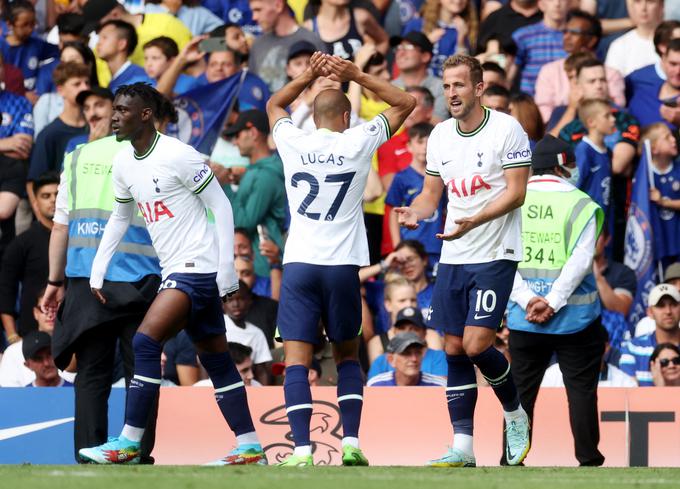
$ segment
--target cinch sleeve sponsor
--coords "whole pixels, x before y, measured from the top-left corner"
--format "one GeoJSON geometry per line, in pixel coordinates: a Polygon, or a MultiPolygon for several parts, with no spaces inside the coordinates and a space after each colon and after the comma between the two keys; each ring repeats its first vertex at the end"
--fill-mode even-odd
{"type": "Polygon", "coordinates": [[[519,123],[513,121],[505,141],[501,158],[501,162],[503,169],[519,167],[530,166],[532,155],[527,135],[519,123]]]}
{"type": "Polygon", "coordinates": [[[176,168],[178,177],[182,183],[184,185],[195,194],[199,194],[207,187],[214,177],[214,175],[202,156],[190,146],[183,145],[177,146],[176,150],[183,150],[184,154],[178,160],[185,162],[176,168]]]}

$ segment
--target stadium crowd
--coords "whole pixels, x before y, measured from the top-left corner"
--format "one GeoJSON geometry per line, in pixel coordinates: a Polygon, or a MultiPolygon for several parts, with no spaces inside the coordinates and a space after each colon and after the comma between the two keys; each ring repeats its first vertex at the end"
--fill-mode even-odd
{"type": "MultiPolygon", "coordinates": [[[[680,8],[678,2],[653,0],[291,0],[3,0],[0,45],[0,314],[4,334],[0,336],[0,386],[71,386],[78,369],[75,359],[58,372],[51,354],[53,324],[39,307],[48,279],[48,249],[65,155],[111,133],[112,104],[116,88],[141,81],[153,85],[180,110],[169,109],[158,130],[186,141],[202,140],[200,149],[232,204],[236,229],[234,252],[240,288],[223,306],[230,352],[247,386],[282,384],[282,345],[277,341],[276,320],[288,217],[282,162],[273,143],[265,110],[269,95],[305,71],[315,50],[352,60],[363,71],[390,81],[415,97],[417,104],[400,131],[377,150],[364,194],[364,215],[372,264],[359,270],[362,287],[362,362],[368,386],[446,385],[447,368],[441,333],[426,327],[442,242],[435,235],[443,230],[446,201],[415,230],[400,228],[393,208],[410,205],[422,189],[427,161],[427,142],[434,125],[450,117],[441,82],[442,64],[451,54],[470,53],[482,62],[484,80],[483,105],[516,117],[534,146],[548,133],[570,144],[576,157],[576,184],[604,210],[605,223],[592,264],[608,340],[600,377],[600,386],[680,386],[680,162],[678,155],[680,116],[680,8]],[[653,218],[653,277],[642,280],[638,236],[627,231],[629,210],[644,203],[636,201],[633,178],[641,164],[649,166],[649,186],[643,192],[653,218]],[[217,114],[217,137],[203,144],[212,128],[196,123],[222,95],[228,79],[233,82],[226,110],[217,114]],[[186,111],[186,101],[214,93],[196,112],[186,111]]],[[[188,336],[183,331],[164,345],[162,360],[164,385],[206,385],[206,373],[188,336]]],[[[377,95],[353,82],[342,86],[351,101],[353,124],[368,121],[388,107],[377,95]]],[[[295,126],[313,131],[312,103],[318,92],[342,84],[321,76],[288,108],[295,126]]],[[[338,374],[321,323],[313,367],[309,372],[311,385],[335,385],[338,374]]],[[[496,347],[509,357],[512,334],[504,323],[497,332],[496,347]]],[[[551,366],[542,381],[543,386],[564,385],[559,365],[551,366]]],[[[111,384],[124,377],[120,351],[111,384]]]]}

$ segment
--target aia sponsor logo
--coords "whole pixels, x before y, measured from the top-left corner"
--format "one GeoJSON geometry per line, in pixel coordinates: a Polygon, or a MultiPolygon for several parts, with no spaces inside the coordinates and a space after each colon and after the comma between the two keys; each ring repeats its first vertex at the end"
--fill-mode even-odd
{"type": "Polygon", "coordinates": [[[146,223],[149,224],[159,221],[164,215],[168,218],[174,218],[174,215],[161,199],[160,201],[148,202],[138,202],[138,207],[146,223]]]}
{"type": "Polygon", "coordinates": [[[450,180],[446,185],[451,195],[455,195],[459,198],[473,197],[477,193],[483,190],[483,189],[490,190],[491,186],[487,183],[485,181],[481,175],[473,175],[472,177],[456,178],[450,180]]]}

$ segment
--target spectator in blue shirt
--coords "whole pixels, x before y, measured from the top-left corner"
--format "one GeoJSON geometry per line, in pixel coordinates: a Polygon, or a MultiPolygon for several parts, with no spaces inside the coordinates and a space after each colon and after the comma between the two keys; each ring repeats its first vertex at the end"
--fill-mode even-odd
{"type": "MultiPolygon", "coordinates": [[[[422,191],[425,174],[427,141],[434,126],[428,123],[418,123],[408,129],[408,139],[407,148],[413,158],[410,166],[396,174],[389,188],[386,198],[385,203],[394,208],[398,207],[409,206],[422,191]]],[[[403,240],[416,240],[423,244],[432,264],[437,263],[441,250],[441,241],[434,236],[443,229],[444,200],[443,198],[433,216],[420,222],[417,230],[410,230],[399,226],[396,213],[392,209],[389,225],[392,242],[395,247],[403,240]]]]}
{"type": "Polygon", "coordinates": [[[33,103],[38,99],[35,91],[35,86],[40,62],[59,56],[59,48],[44,41],[32,35],[36,24],[36,12],[32,3],[25,0],[16,0],[8,5],[6,14],[10,32],[6,37],[0,37],[0,50],[5,60],[21,69],[23,75],[27,98],[33,103]]]}
{"type": "Polygon", "coordinates": [[[634,376],[640,386],[653,386],[653,377],[650,368],[650,359],[657,345],[663,343],[669,343],[680,346],[680,293],[676,287],[670,284],[659,284],[651,290],[649,296],[647,313],[655,322],[655,332],[648,335],[635,338],[626,344],[622,350],[619,362],[619,368],[629,375],[634,376]]]}
{"type": "Polygon", "coordinates": [[[517,70],[515,74],[519,77],[519,89],[523,92],[533,96],[536,79],[542,66],[550,62],[568,56],[563,47],[563,30],[566,26],[569,4],[568,0],[539,0],[538,5],[543,14],[543,21],[516,30],[512,37],[518,48],[515,62],[517,70]]]}
{"type": "MultiPolygon", "coordinates": [[[[370,356],[375,358],[371,364],[367,377],[370,379],[383,373],[393,371],[394,367],[390,361],[389,355],[382,351],[389,353],[389,344],[396,336],[407,333],[414,334],[427,345],[426,338],[427,330],[422,315],[416,307],[405,307],[398,312],[394,325],[388,332],[376,336],[371,339],[367,347],[370,356]],[[381,355],[374,356],[378,351],[381,355]]],[[[423,352],[422,365],[422,371],[428,374],[445,378],[447,374],[447,368],[446,357],[443,350],[435,350],[426,347],[423,352]]]]}
{"type": "MultiPolygon", "coordinates": [[[[144,54],[144,69],[147,75],[153,80],[152,84],[155,86],[157,82],[162,75],[169,67],[179,53],[178,46],[174,40],[165,36],[161,36],[148,42],[143,46],[144,54]]],[[[198,81],[192,76],[180,73],[173,89],[174,94],[180,95],[190,90],[199,86],[198,81]]]]}
{"type": "Polygon", "coordinates": [[[405,332],[397,335],[390,341],[387,347],[387,357],[392,370],[368,379],[367,386],[446,386],[445,378],[426,373],[421,370],[426,346],[425,341],[415,333],[405,332]]]}
{"type": "Polygon", "coordinates": [[[588,133],[575,148],[576,161],[579,176],[575,185],[590,196],[605,212],[605,216],[609,219],[612,168],[611,159],[611,151],[605,146],[604,141],[605,136],[614,133],[616,129],[614,116],[609,102],[603,99],[591,99],[583,101],[578,110],[579,119],[584,123],[588,133]]]}
{"type": "Polygon", "coordinates": [[[138,42],[137,32],[134,26],[122,20],[109,20],[101,25],[98,32],[99,37],[96,49],[98,56],[108,64],[112,77],[108,88],[115,94],[118,87],[139,82],[153,83],[152,79],[148,76],[142,67],[134,64],[128,59],[135,50],[138,42]]]}

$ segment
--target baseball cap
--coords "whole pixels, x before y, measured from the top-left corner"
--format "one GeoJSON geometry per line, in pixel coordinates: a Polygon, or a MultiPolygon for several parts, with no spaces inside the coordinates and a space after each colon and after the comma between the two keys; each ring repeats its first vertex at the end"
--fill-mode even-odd
{"type": "Polygon", "coordinates": [[[294,43],[290,48],[288,53],[287,62],[294,58],[300,55],[305,54],[312,54],[318,50],[316,46],[308,41],[302,40],[294,43]]]}
{"type": "Polygon", "coordinates": [[[668,282],[669,280],[680,279],[680,262],[672,264],[666,268],[664,276],[664,281],[668,282]]]}
{"type": "Polygon", "coordinates": [[[89,89],[81,91],[76,97],[76,101],[79,106],[83,106],[87,98],[93,95],[113,101],[114,99],[114,95],[109,89],[97,86],[96,86],[89,89]]]}
{"type": "Polygon", "coordinates": [[[51,336],[47,333],[43,331],[33,331],[24,337],[22,341],[22,351],[23,355],[26,360],[33,358],[41,350],[45,348],[51,348],[51,336]]]}
{"type": "Polygon", "coordinates": [[[87,35],[97,28],[102,18],[109,14],[114,8],[122,5],[116,0],[90,0],[84,5],[82,10],[85,23],[82,33],[83,35],[87,35]]]}
{"type": "Polygon", "coordinates": [[[402,309],[398,312],[394,326],[397,327],[406,322],[411,323],[417,326],[422,328],[426,328],[423,317],[420,310],[416,308],[411,307],[407,307],[402,309]]]}
{"type": "Polygon", "coordinates": [[[661,299],[665,296],[669,296],[675,300],[676,302],[680,302],[680,293],[676,287],[672,285],[668,284],[659,284],[652,289],[649,294],[648,299],[648,305],[651,307],[657,306],[661,299]]]}
{"type": "Polygon", "coordinates": [[[575,162],[575,155],[569,144],[562,140],[551,135],[545,135],[536,145],[532,153],[531,164],[532,168],[537,169],[545,169],[563,165],[575,162]]]}
{"type": "Polygon", "coordinates": [[[433,45],[432,43],[425,34],[419,31],[411,31],[403,36],[394,36],[390,38],[390,46],[395,47],[404,41],[408,42],[418,47],[423,51],[432,54],[433,52],[433,45]]]}
{"type": "Polygon", "coordinates": [[[399,354],[404,352],[408,347],[415,344],[424,347],[426,346],[426,342],[423,340],[416,334],[412,332],[407,332],[398,334],[391,339],[386,349],[388,353],[395,353],[399,354]]]}
{"type": "Polygon", "coordinates": [[[254,127],[266,136],[270,133],[268,117],[265,112],[256,109],[252,109],[240,113],[235,123],[227,127],[223,134],[228,138],[237,134],[241,131],[248,128],[254,127]]]}

